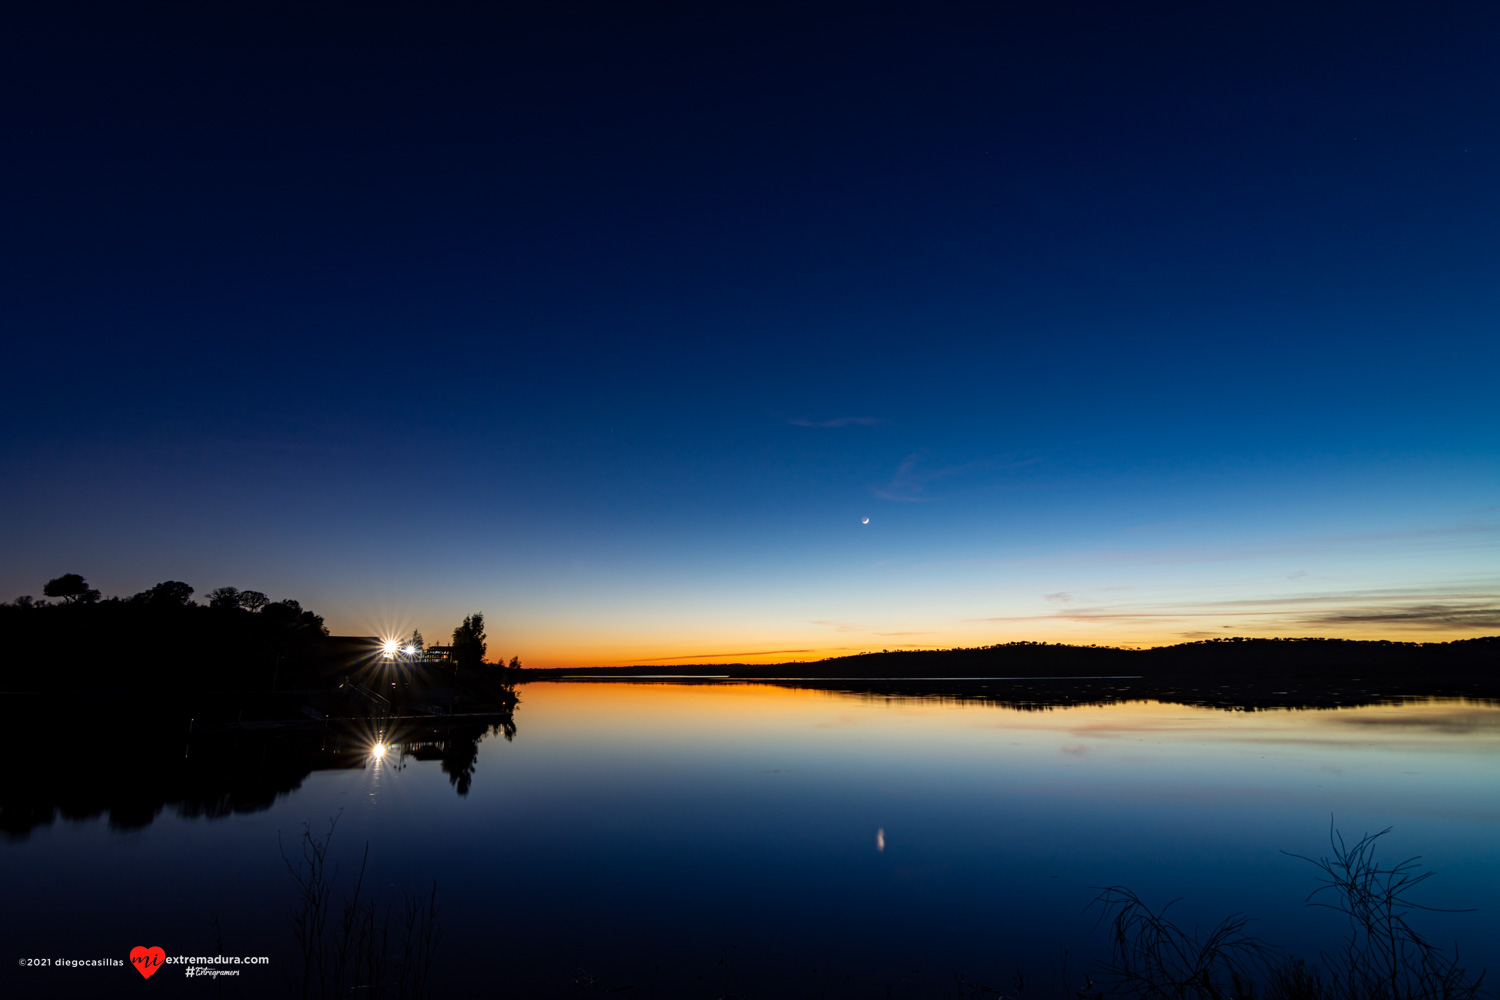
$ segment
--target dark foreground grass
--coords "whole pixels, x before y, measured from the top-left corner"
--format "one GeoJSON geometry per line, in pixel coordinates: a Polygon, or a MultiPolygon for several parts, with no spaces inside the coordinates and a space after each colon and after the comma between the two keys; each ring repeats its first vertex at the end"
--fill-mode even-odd
{"type": "Polygon", "coordinates": [[[310,998],[359,997],[363,1000],[419,1000],[432,995],[430,983],[433,959],[441,934],[435,885],[426,894],[404,893],[400,902],[373,899],[366,886],[369,847],[367,842],[351,887],[341,884],[337,865],[330,860],[329,850],[338,817],[333,818],[322,838],[314,833],[310,823],[304,825],[296,854],[289,856],[283,848],[282,857],[297,891],[289,914],[301,961],[300,983],[285,983],[286,995],[310,998]]]}
{"type": "Polygon", "coordinates": [[[1127,887],[1104,887],[1095,901],[1110,931],[1111,957],[1099,972],[1106,989],[1076,991],[1076,997],[1122,995],[1154,1000],[1415,1000],[1419,999],[1464,1000],[1481,996],[1485,973],[1472,977],[1460,964],[1456,945],[1451,955],[1421,935],[1407,919],[1413,912],[1435,910],[1412,901],[1410,892],[1434,873],[1421,869],[1415,857],[1385,867],[1376,859],[1376,846],[1390,827],[1350,845],[1336,829],[1330,829],[1331,856],[1315,859],[1293,854],[1317,868],[1319,885],[1308,897],[1308,904],[1342,913],[1348,925],[1341,948],[1315,964],[1284,953],[1247,933],[1248,917],[1235,913],[1205,932],[1186,930],[1167,917],[1171,902],[1155,911],[1127,887]]]}
{"type": "MultiPolygon", "coordinates": [[[[554,986],[532,996],[690,997],[705,1000],[760,1000],[764,997],[873,998],[958,997],[967,1000],[1106,1000],[1469,1000],[1487,995],[1484,972],[1472,976],[1461,964],[1456,947],[1450,952],[1425,938],[1409,920],[1420,912],[1443,912],[1413,901],[1412,891],[1433,875],[1412,858],[1386,865],[1377,858],[1377,846],[1390,827],[1350,844],[1330,826],[1330,855],[1318,858],[1292,854],[1316,868],[1317,885],[1305,902],[1340,914],[1347,926],[1339,949],[1311,958],[1294,955],[1250,934],[1250,918],[1234,913],[1205,931],[1181,927],[1169,916],[1175,901],[1155,909],[1125,886],[1102,887],[1092,905],[1108,937],[1109,957],[1084,972],[1069,969],[1065,951],[1060,967],[1033,977],[1018,972],[1002,988],[954,975],[946,986],[930,975],[879,977],[822,969],[768,992],[750,985],[731,949],[697,975],[654,965],[649,973],[610,975],[582,967],[558,974],[554,986]]],[[[502,982],[451,994],[452,984],[434,989],[433,956],[441,936],[435,890],[379,905],[366,891],[364,858],[352,874],[352,890],[331,861],[328,850],[336,821],[321,838],[305,824],[297,853],[284,859],[297,891],[290,915],[301,958],[300,982],[287,982],[287,995],[407,1000],[446,995],[518,996],[502,982]]]]}

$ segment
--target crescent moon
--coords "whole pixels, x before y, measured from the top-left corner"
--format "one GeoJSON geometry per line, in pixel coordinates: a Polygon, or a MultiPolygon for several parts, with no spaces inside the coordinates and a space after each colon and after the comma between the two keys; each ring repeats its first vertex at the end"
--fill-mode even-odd
{"type": "Polygon", "coordinates": [[[866,517],[862,519],[861,523],[863,524],[867,524],[869,523],[869,519],[870,518],[866,517]]]}

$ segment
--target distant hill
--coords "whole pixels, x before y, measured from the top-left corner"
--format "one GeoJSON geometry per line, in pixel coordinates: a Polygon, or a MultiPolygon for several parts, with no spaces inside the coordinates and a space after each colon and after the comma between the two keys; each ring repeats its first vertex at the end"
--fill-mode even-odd
{"type": "Polygon", "coordinates": [[[1441,643],[1417,643],[1309,638],[1271,639],[1217,639],[1141,650],[1028,642],[943,650],[868,653],[807,662],[766,665],[710,664],[523,670],[519,680],[538,681],[568,677],[659,679],[720,677],[883,698],[913,698],[987,702],[1023,710],[1042,710],[1059,706],[1147,700],[1239,711],[1274,708],[1332,708],[1428,697],[1500,699],[1500,636],[1441,643]]]}
{"type": "Polygon", "coordinates": [[[1224,638],[1144,649],[1023,642],[943,650],[866,653],[803,663],[737,667],[726,671],[737,677],[870,677],[875,678],[1002,677],[1234,675],[1343,676],[1358,672],[1375,676],[1405,675],[1415,671],[1472,673],[1495,671],[1500,665],[1500,636],[1496,636],[1441,643],[1423,643],[1315,638],[1224,638]]]}
{"type": "Polygon", "coordinates": [[[1090,677],[1113,676],[1168,677],[1275,677],[1344,679],[1352,676],[1399,677],[1450,675],[1500,677],[1500,635],[1447,642],[1425,643],[1317,638],[1222,638],[1144,649],[1034,642],[1015,642],[970,648],[874,652],[809,661],[765,665],[713,664],[582,668],[526,672],[526,676],[601,675],[727,676],[737,678],[867,678],[1090,677]]]}

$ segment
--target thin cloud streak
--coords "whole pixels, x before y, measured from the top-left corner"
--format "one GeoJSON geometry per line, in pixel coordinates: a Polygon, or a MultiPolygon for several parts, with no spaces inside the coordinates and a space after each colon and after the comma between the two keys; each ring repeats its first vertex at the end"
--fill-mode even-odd
{"type": "MultiPolygon", "coordinates": [[[[969,619],[970,622],[1007,623],[1046,621],[1147,625],[1201,618],[1226,619],[1279,619],[1285,627],[1331,628],[1353,626],[1387,625],[1436,630],[1500,628],[1500,594],[1485,591],[1455,592],[1450,588],[1421,591],[1390,589],[1185,603],[1181,604],[1121,605],[1063,609],[1044,614],[969,619]]],[[[1215,633],[1193,632],[1187,636],[1200,639],[1215,633]]]]}
{"type": "Polygon", "coordinates": [[[837,417],[821,421],[802,418],[788,418],[787,423],[795,426],[813,428],[837,428],[849,426],[876,426],[888,422],[881,418],[871,417],[837,417]]]}
{"type": "MultiPolygon", "coordinates": [[[[1277,544],[1239,549],[1167,548],[1120,552],[1099,552],[1060,557],[1046,556],[1029,558],[972,561],[980,565],[997,566],[1088,564],[1167,565],[1187,563],[1209,563],[1283,556],[1298,557],[1317,552],[1339,551],[1352,547],[1364,548],[1379,543],[1459,540],[1476,536],[1492,536],[1500,532],[1500,525],[1464,525],[1440,528],[1413,529],[1292,539],[1277,544]]],[[[954,561],[928,565],[959,565],[966,561],[954,561]]]]}
{"type": "Polygon", "coordinates": [[[1401,609],[1333,612],[1304,619],[1306,623],[1329,626],[1369,624],[1387,624],[1434,628],[1500,628],[1500,606],[1471,608],[1435,605],[1401,609]]]}
{"type": "Polygon", "coordinates": [[[888,485],[883,489],[871,487],[873,495],[880,499],[898,502],[926,502],[929,498],[912,495],[921,491],[930,477],[921,477],[920,481],[912,474],[921,455],[915,453],[908,456],[899,464],[888,485]]]}
{"type": "Polygon", "coordinates": [[[875,498],[892,502],[909,503],[921,503],[930,502],[932,498],[926,497],[918,497],[901,495],[893,493],[877,488],[871,487],[871,493],[875,498]]]}
{"type": "Polygon", "coordinates": [[[934,498],[921,495],[932,483],[967,473],[980,472],[997,472],[1034,465],[1041,459],[1035,458],[1018,461],[999,461],[995,459],[982,459],[930,469],[920,467],[924,452],[915,452],[901,461],[888,483],[883,487],[869,487],[876,498],[894,502],[927,502],[934,498]]]}

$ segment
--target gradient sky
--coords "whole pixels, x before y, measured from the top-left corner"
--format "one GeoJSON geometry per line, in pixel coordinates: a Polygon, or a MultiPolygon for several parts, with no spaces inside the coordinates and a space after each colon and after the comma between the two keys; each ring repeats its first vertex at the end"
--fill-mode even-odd
{"type": "Polygon", "coordinates": [[[476,609],[488,613],[491,651],[534,665],[800,659],[868,649],[970,645],[1021,638],[1144,645],[1229,634],[1447,639],[1500,632],[1500,184],[1500,7],[1465,3],[1425,5],[725,4],[687,6],[515,4],[452,18],[264,12],[258,5],[140,10],[54,5],[11,18],[0,42],[4,151],[0,164],[0,323],[7,372],[0,454],[0,595],[34,594],[64,571],[124,596],[166,579],[258,589],[320,611],[336,634],[421,628],[431,641],[476,609]]]}

